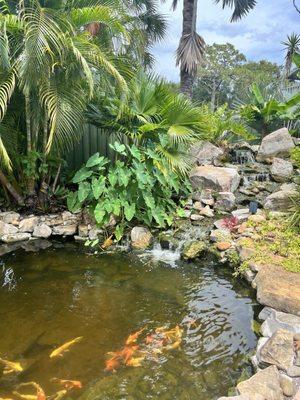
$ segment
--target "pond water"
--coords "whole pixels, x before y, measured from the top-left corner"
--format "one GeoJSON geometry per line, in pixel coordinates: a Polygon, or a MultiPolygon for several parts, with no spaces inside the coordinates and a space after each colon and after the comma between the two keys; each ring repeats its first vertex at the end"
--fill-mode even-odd
{"type": "Polygon", "coordinates": [[[17,252],[0,259],[0,358],[21,363],[23,372],[2,374],[0,365],[0,398],[17,398],[11,395],[19,383],[34,381],[42,387],[47,395],[52,395],[63,388],[51,378],[78,380],[82,382],[83,388],[69,390],[65,397],[84,400],[142,400],[146,399],[175,400],[210,400],[227,394],[228,389],[233,386],[248,363],[245,359],[256,345],[257,338],[250,328],[256,306],[252,290],[232,277],[232,271],[204,259],[195,264],[178,262],[175,267],[135,255],[110,254],[93,256],[84,253],[83,249],[69,243],[36,253],[17,252]],[[144,328],[125,348],[135,348],[132,356],[140,366],[130,366],[129,357],[119,358],[128,336],[144,328]],[[49,357],[52,350],[77,337],[83,337],[59,357],[49,357]],[[115,359],[114,372],[105,369],[107,359],[115,359]]]}

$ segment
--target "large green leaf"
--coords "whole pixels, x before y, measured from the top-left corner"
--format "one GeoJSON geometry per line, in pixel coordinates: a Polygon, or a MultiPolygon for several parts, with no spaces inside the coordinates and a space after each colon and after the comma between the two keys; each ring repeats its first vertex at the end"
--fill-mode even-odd
{"type": "Polygon", "coordinates": [[[97,179],[98,178],[93,178],[92,181],[92,189],[95,200],[96,199],[97,201],[102,194],[105,188],[105,177],[102,176],[97,179]]]}
{"type": "Polygon", "coordinates": [[[104,221],[104,219],[106,215],[106,211],[103,209],[102,204],[97,204],[97,205],[94,210],[94,216],[96,220],[97,223],[101,225],[104,221]]]}
{"type": "Polygon", "coordinates": [[[85,201],[89,195],[91,191],[91,185],[87,182],[82,182],[79,184],[78,193],[78,198],[81,203],[85,201]]]}
{"type": "Polygon", "coordinates": [[[124,212],[126,220],[130,222],[132,220],[135,215],[135,204],[128,205],[130,204],[128,203],[127,202],[124,206],[124,212]]]}
{"type": "Polygon", "coordinates": [[[85,167],[83,167],[77,172],[73,178],[72,182],[75,183],[79,183],[87,179],[92,176],[93,172],[85,167]]]}

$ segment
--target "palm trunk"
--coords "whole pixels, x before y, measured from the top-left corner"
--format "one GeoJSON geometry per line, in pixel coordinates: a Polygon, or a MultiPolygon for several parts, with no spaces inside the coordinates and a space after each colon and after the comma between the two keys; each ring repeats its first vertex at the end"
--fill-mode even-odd
{"type": "MultiPolygon", "coordinates": [[[[29,93],[25,93],[25,99],[26,127],[27,147],[27,156],[29,156],[33,149],[33,142],[32,127],[31,114],[30,97],[29,93]]],[[[28,178],[27,190],[28,192],[29,197],[34,197],[35,195],[35,177],[33,176],[28,178]]]]}
{"type": "MultiPolygon", "coordinates": [[[[183,9],[182,39],[184,36],[192,34],[196,28],[197,10],[197,0],[184,0],[183,9]]],[[[195,73],[192,73],[185,68],[181,63],[180,76],[180,91],[185,94],[189,97],[192,97],[192,88],[195,76],[195,73]]]]}
{"type": "Polygon", "coordinates": [[[3,186],[11,195],[20,207],[24,205],[24,200],[21,195],[17,192],[8,180],[2,171],[0,169],[0,181],[3,186]]]}

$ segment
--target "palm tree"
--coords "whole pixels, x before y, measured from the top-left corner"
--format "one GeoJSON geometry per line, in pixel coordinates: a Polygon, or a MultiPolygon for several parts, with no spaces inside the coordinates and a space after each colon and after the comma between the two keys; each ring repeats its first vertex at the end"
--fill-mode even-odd
{"type": "Polygon", "coordinates": [[[300,45],[300,35],[295,33],[291,33],[293,34],[287,36],[287,40],[281,43],[285,46],[284,50],[286,51],[285,62],[285,77],[288,78],[291,74],[291,70],[293,62],[293,58],[295,54],[299,51],[300,45]]]}
{"type": "MultiPolygon", "coordinates": [[[[197,68],[203,57],[205,49],[205,40],[196,32],[197,10],[197,6],[198,0],[183,0],[183,16],[182,33],[179,45],[177,51],[177,65],[180,65],[180,82],[181,92],[191,97],[192,93],[192,85],[196,74],[197,68]]],[[[215,0],[216,3],[222,3],[222,8],[229,7],[234,9],[231,19],[231,23],[239,19],[255,7],[257,0],[215,0]]],[[[172,8],[177,8],[178,0],[173,0],[172,8]]]]}
{"type": "MultiPolygon", "coordinates": [[[[19,145],[26,143],[25,149],[21,148],[27,164],[23,164],[29,198],[33,198],[36,192],[37,170],[37,161],[39,157],[43,159],[41,164],[46,165],[48,155],[72,144],[77,137],[84,120],[84,113],[88,102],[93,96],[95,83],[100,75],[114,78],[125,92],[127,87],[123,77],[115,66],[113,54],[94,41],[93,37],[82,30],[85,25],[95,21],[99,22],[109,29],[113,37],[123,40],[127,34],[115,10],[109,7],[108,2],[104,5],[80,7],[66,7],[66,3],[76,3],[72,0],[64,2],[64,6],[57,10],[52,8],[43,8],[38,0],[20,1],[10,9],[9,5],[2,0],[0,18],[0,149],[2,173],[5,167],[7,172],[12,170],[12,161],[18,160],[19,145]],[[25,141],[23,133],[17,132],[17,146],[9,146],[12,134],[11,129],[4,129],[11,118],[9,111],[15,101],[19,101],[22,97],[21,114],[19,109],[18,118],[24,120],[25,141]]],[[[5,186],[5,180],[0,180],[5,186]]]]}

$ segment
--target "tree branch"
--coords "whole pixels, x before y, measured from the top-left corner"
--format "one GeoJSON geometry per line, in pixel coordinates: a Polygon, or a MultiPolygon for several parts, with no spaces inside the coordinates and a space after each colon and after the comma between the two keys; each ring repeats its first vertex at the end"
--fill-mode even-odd
{"type": "Polygon", "coordinates": [[[293,4],[297,12],[300,14],[300,9],[296,4],[296,0],[293,0],[293,4]]]}

